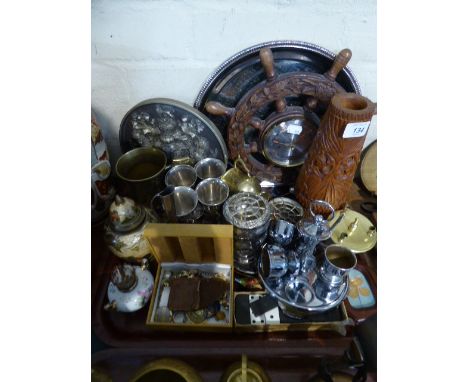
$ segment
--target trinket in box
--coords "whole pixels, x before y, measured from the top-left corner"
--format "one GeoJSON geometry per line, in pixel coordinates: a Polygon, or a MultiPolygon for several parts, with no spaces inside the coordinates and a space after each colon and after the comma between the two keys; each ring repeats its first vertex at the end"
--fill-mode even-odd
{"type": "Polygon", "coordinates": [[[152,223],[147,226],[144,234],[149,243],[151,252],[158,262],[158,269],[155,281],[153,295],[148,313],[146,324],[156,329],[163,330],[214,331],[232,331],[234,310],[233,299],[233,227],[229,225],[189,224],[160,224],[152,223]]]}
{"type": "Polygon", "coordinates": [[[354,321],[349,318],[344,303],[328,311],[316,314],[300,319],[294,319],[287,316],[282,312],[278,305],[276,300],[264,292],[237,292],[234,297],[235,313],[235,332],[260,332],[303,331],[311,332],[314,331],[333,331],[345,336],[348,328],[354,325],[354,321]]]}

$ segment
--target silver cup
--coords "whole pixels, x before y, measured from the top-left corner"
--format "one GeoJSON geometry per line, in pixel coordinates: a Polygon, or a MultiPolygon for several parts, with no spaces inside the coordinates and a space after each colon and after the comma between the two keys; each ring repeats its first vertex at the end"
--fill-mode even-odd
{"type": "Polygon", "coordinates": [[[323,263],[319,271],[319,275],[322,280],[330,285],[330,287],[335,287],[341,285],[345,276],[356,266],[357,262],[356,256],[347,248],[337,245],[330,245],[325,250],[325,254],[323,263]]]}
{"type": "Polygon", "coordinates": [[[205,217],[205,221],[208,223],[218,223],[223,219],[222,210],[222,206],[228,197],[229,195],[229,188],[227,184],[220,179],[216,178],[209,178],[200,182],[196,188],[198,199],[203,206],[205,217]]]}
{"type": "Polygon", "coordinates": [[[197,179],[197,175],[195,170],[192,166],[186,165],[176,165],[170,169],[167,173],[165,177],[165,182],[166,186],[172,186],[176,187],[179,186],[192,187],[195,183],[197,179]]]}
{"type": "Polygon", "coordinates": [[[182,186],[174,187],[174,201],[175,205],[176,215],[179,218],[185,217],[194,211],[197,206],[198,201],[197,192],[189,187],[182,186]]]}
{"type": "Polygon", "coordinates": [[[151,202],[152,208],[156,215],[157,216],[164,216],[168,221],[172,223],[185,217],[190,214],[196,209],[198,202],[197,193],[189,187],[181,186],[177,187],[169,186],[162,191],[154,196],[151,202]]]}
{"type": "Polygon", "coordinates": [[[226,183],[221,180],[217,178],[209,178],[200,182],[196,188],[198,199],[203,205],[210,207],[214,207],[219,206],[225,202],[229,195],[229,188],[226,183]]]}
{"type": "Polygon", "coordinates": [[[288,260],[286,252],[283,248],[276,245],[267,245],[262,246],[261,257],[261,261],[260,266],[262,274],[270,279],[279,278],[283,276],[287,273],[289,268],[288,264],[288,260]]]}
{"type": "Polygon", "coordinates": [[[356,256],[347,248],[336,245],[330,245],[325,250],[325,254],[323,262],[318,272],[318,277],[314,287],[317,298],[327,303],[330,303],[334,301],[342,294],[344,286],[345,286],[344,281],[350,270],[354,268],[357,262],[356,256]]]}
{"type": "Polygon", "coordinates": [[[269,231],[269,235],[272,240],[277,244],[281,246],[285,246],[289,245],[292,241],[294,236],[295,230],[295,225],[285,220],[273,220],[270,224],[269,231]]]}
{"type": "Polygon", "coordinates": [[[195,170],[198,177],[203,180],[210,178],[218,178],[222,176],[226,171],[226,164],[222,161],[218,159],[214,158],[205,158],[197,163],[195,166],[195,170]]]}

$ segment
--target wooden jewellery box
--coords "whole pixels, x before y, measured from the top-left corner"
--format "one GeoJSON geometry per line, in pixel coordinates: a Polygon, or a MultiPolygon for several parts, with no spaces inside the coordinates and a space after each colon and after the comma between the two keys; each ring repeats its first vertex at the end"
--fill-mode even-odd
{"type": "Polygon", "coordinates": [[[158,267],[154,285],[154,289],[148,313],[146,324],[158,330],[212,331],[232,331],[234,319],[233,274],[233,225],[187,224],[166,224],[152,223],[147,225],[144,234],[149,243],[151,252],[157,261],[158,267]],[[170,289],[163,277],[183,271],[190,272],[196,270],[201,274],[218,275],[229,283],[223,306],[223,320],[207,319],[199,323],[189,319],[182,322],[175,320],[168,308],[164,308],[165,304],[162,300],[167,300],[170,289]],[[169,320],[160,318],[169,312],[171,317],[169,320]]]}

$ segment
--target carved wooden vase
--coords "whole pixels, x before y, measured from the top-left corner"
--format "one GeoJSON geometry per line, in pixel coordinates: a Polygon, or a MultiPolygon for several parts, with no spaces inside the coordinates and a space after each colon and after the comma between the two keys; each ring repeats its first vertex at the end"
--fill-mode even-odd
{"type": "MultiPolygon", "coordinates": [[[[366,136],[370,121],[376,110],[376,104],[365,97],[352,93],[338,93],[333,97],[325,114],[322,119],[316,135],[309,149],[307,158],[296,181],[296,198],[308,210],[310,201],[315,199],[328,201],[336,210],[344,207],[356,171],[366,136]]],[[[319,210],[314,213],[321,213],[319,210]]]]}

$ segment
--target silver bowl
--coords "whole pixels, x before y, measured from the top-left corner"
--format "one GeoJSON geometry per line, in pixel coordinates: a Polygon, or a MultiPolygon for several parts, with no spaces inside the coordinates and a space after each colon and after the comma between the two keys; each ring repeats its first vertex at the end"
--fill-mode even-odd
{"type": "Polygon", "coordinates": [[[200,182],[196,188],[198,199],[203,205],[208,206],[218,206],[225,202],[229,195],[229,188],[227,184],[221,180],[217,178],[209,178],[200,182]]]}

